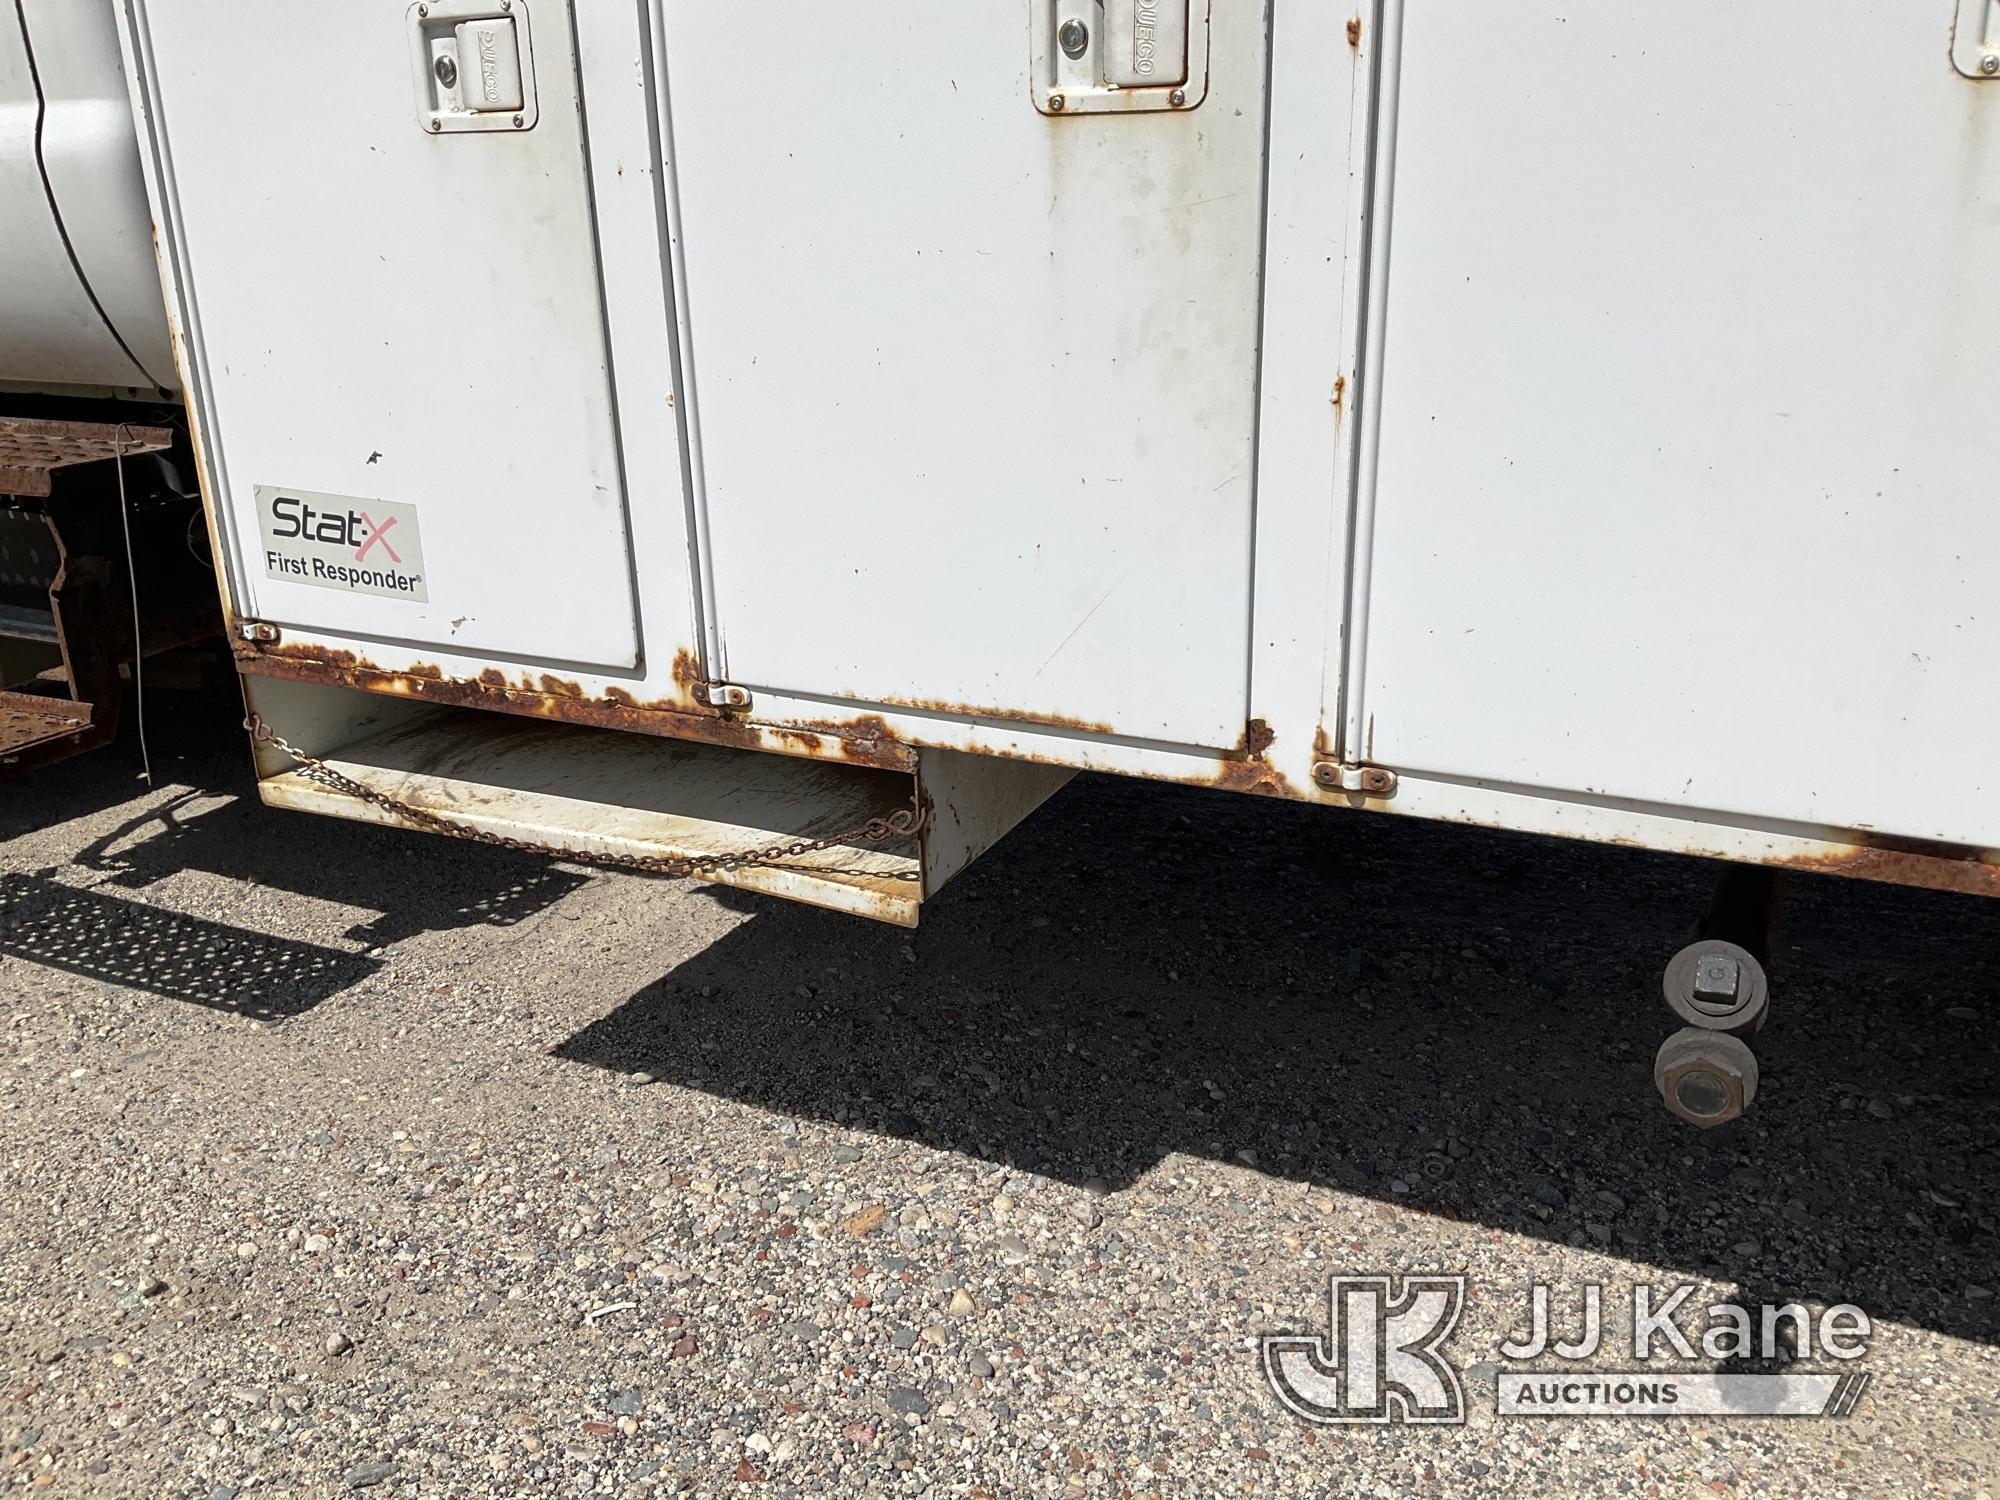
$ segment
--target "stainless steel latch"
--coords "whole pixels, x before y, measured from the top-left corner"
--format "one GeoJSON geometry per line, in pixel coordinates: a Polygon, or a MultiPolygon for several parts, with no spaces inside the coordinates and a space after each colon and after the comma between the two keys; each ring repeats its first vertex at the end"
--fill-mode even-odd
{"type": "Polygon", "coordinates": [[[1031,84],[1037,109],[1048,115],[1186,110],[1198,106],[1206,95],[1209,0],[1033,0],[1031,84]]]}
{"type": "Polygon", "coordinates": [[[418,0],[405,14],[419,125],[433,134],[533,129],[538,117],[529,16],[525,0],[418,0]]]}

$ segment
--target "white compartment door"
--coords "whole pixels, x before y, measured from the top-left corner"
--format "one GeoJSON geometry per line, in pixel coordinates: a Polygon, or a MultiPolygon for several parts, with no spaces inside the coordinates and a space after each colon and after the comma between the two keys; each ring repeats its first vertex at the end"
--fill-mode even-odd
{"type": "Polygon", "coordinates": [[[240,611],[286,627],[440,647],[463,654],[623,668],[640,656],[631,562],[570,7],[559,0],[512,0],[481,6],[376,0],[330,7],[321,0],[135,0],[134,33],[156,107],[195,347],[206,381],[212,466],[222,493],[240,611]],[[505,96],[517,56],[524,72],[522,105],[469,121],[451,113],[478,85],[505,96]],[[413,54],[465,48],[449,91],[413,54]],[[371,588],[334,576],[340,568],[391,582],[371,588]]]}
{"type": "MultiPolygon", "coordinates": [[[[1247,714],[1253,463],[1266,71],[1265,6],[1194,0],[1186,48],[1206,47],[1205,75],[1190,67],[1181,107],[1156,88],[1140,113],[1052,113],[1038,71],[1064,66],[1053,28],[1080,15],[1103,27],[1119,7],[980,0],[890,6],[821,0],[661,0],[673,161],[680,208],[694,421],[724,677],[754,688],[1070,726],[1155,740],[1223,747],[1241,739],[1247,714]]],[[[1104,38],[1108,68],[1184,68],[1157,62],[1154,33],[1104,38]]]]}
{"type": "Polygon", "coordinates": [[[1364,754],[1398,770],[1981,845],[2000,843],[2000,695],[2000,507],[1986,450],[2000,355],[2000,83],[1955,72],[1947,47],[1951,0],[1776,0],[1679,6],[1404,0],[1383,365],[1362,399],[1380,403],[1380,451],[1361,719],[1364,754]]]}

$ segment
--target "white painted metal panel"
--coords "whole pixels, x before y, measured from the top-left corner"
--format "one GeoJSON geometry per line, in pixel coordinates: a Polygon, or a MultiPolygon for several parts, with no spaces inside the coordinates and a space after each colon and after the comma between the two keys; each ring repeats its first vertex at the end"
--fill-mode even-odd
{"type": "Polygon", "coordinates": [[[107,0],[27,0],[0,11],[0,380],[36,386],[173,387],[177,384],[147,218],[147,203],[119,51],[112,3],[107,0]],[[80,279],[63,245],[65,229],[83,274],[80,279]]]}
{"type": "Polygon", "coordinates": [[[1263,6],[1214,6],[1207,98],[1192,112],[1047,117],[1030,96],[1027,6],[1008,0],[887,8],[790,0],[754,7],[717,0],[663,0],[671,133],[683,235],[693,406],[725,676],[752,688],[1093,724],[1130,737],[1204,745],[1235,744],[1246,719],[1266,47],[1263,6]]]}
{"type": "Polygon", "coordinates": [[[1357,424],[1356,356],[1362,316],[1368,129],[1375,34],[1373,7],[1356,0],[1346,10],[1312,0],[1277,0],[1273,7],[1269,182],[1265,239],[1251,711],[1272,737],[1265,758],[1294,787],[1311,787],[1314,761],[1336,755],[1348,558],[1349,481],[1357,424]]]}
{"type": "Polygon", "coordinates": [[[1669,12],[1625,0],[1586,5],[1431,0],[1405,6],[1394,128],[1394,174],[1382,365],[1369,374],[1380,427],[1365,659],[1362,754],[1400,769],[1624,800],[1984,844],[2000,842],[1993,746],[2000,724],[2000,510],[1983,448],[2000,364],[2000,86],[1960,77],[1948,58],[1949,3],[1886,6],[1867,0],[1702,3],[1669,12]]]}
{"type": "MultiPolygon", "coordinates": [[[[407,5],[380,0],[345,9],[336,25],[309,0],[148,0],[134,9],[187,281],[183,286],[208,381],[209,456],[236,558],[235,599],[242,612],[286,625],[540,661],[627,666],[638,660],[637,618],[570,10],[556,0],[523,0],[512,13],[532,30],[539,119],[523,130],[430,135],[418,114],[410,69],[407,5]],[[429,602],[386,599],[267,577],[254,504],[259,484],[415,506],[421,528],[429,602]]],[[[617,76],[629,88],[636,72],[629,52],[617,76]]]]}

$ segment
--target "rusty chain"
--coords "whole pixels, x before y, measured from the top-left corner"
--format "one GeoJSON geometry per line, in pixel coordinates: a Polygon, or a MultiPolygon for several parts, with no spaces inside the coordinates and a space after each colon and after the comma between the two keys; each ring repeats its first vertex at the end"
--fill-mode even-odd
{"type": "Polygon", "coordinates": [[[927,818],[917,792],[913,791],[911,804],[886,817],[876,817],[826,838],[794,840],[726,854],[687,856],[649,856],[585,850],[515,838],[481,829],[415,806],[349,776],[280,737],[260,715],[252,711],[243,724],[254,740],[283,752],[302,767],[306,777],[334,791],[365,802],[423,830],[453,838],[529,854],[681,878],[700,878],[734,867],[776,864],[815,852],[860,842],[875,843],[917,835],[927,818]]]}

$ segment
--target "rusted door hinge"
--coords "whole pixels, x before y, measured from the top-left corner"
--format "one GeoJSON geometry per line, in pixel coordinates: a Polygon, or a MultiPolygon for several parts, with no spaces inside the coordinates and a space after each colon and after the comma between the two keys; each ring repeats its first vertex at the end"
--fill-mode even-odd
{"type": "Polygon", "coordinates": [[[748,689],[723,682],[701,683],[702,696],[706,702],[715,707],[737,708],[748,707],[752,701],[752,696],[748,689]]]}
{"type": "Polygon", "coordinates": [[[1378,766],[1324,760],[1314,763],[1313,772],[1314,783],[1327,790],[1383,797],[1393,795],[1397,786],[1397,776],[1392,770],[1378,766]]]}

